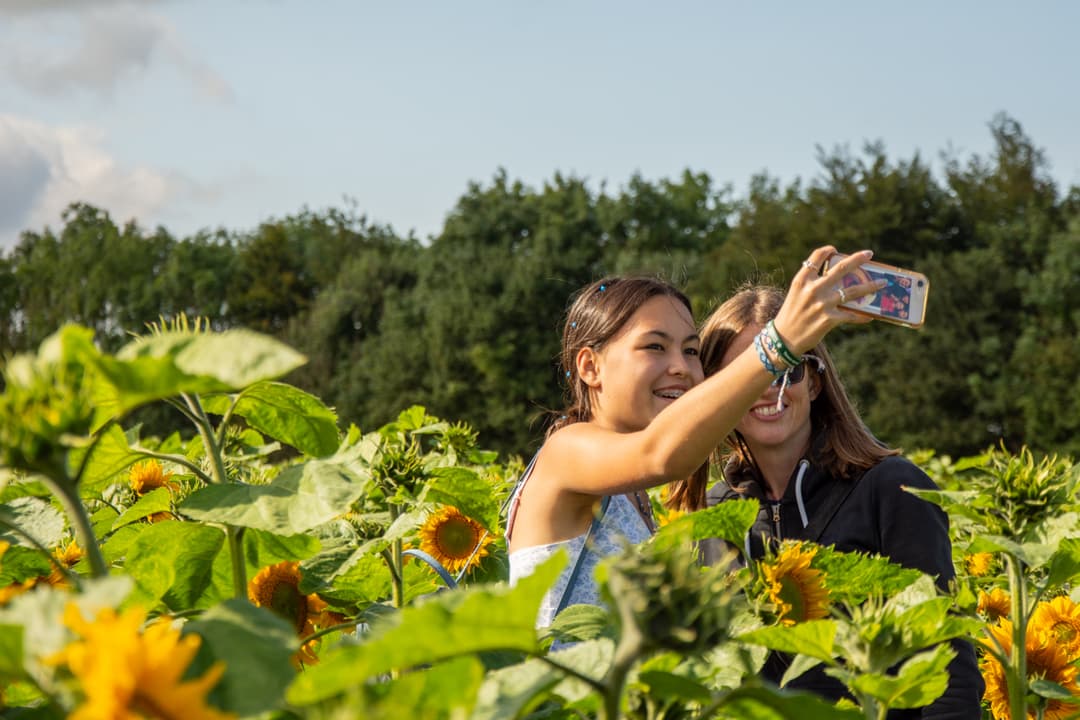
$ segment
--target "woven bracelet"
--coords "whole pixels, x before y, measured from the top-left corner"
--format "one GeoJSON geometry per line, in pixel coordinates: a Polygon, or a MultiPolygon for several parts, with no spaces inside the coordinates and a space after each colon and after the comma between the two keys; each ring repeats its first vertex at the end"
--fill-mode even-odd
{"type": "Polygon", "coordinates": [[[763,336],[766,334],[764,330],[754,337],[754,346],[758,354],[759,359],[767,372],[768,372],[774,377],[779,377],[784,374],[785,370],[778,370],[769,358],[764,346],[763,336]]]}
{"type": "Polygon", "coordinates": [[[786,345],[776,329],[773,321],[771,319],[766,325],[765,330],[770,338],[773,342],[773,348],[778,356],[787,366],[792,368],[798,365],[802,362],[802,357],[792,352],[786,345]]]}

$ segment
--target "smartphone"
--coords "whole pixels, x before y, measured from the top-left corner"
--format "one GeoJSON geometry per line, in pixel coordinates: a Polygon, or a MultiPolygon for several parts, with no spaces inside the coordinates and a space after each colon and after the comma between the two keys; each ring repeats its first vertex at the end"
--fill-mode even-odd
{"type": "MultiPolygon", "coordinates": [[[[867,261],[841,278],[841,287],[848,287],[881,279],[887,280],[887,285],[877,292],[858,299],[842,303],[840,307],[884,321],[908,327],[919,328],[924,325],[929,282],[925,274],[872,261],[867,261]]],[[[825,271],[834,263],[846,256],[837,253],[825,263],[825,271]]]]}

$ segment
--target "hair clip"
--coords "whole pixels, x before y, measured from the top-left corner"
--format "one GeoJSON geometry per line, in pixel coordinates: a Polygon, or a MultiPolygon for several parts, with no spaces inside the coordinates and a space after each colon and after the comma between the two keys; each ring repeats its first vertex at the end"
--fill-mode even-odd
{"type": "Polygon", "coordinates": [[[568,379],[571,375],[571,371],[567,370],[565,373],[565,374],[568,379]]]}
{"type": "Polygon", "coordinates": [[[576,329],[577,325],[577,321],[573,321],[569,324],[572,329],[576,329]]]}
{"type": "Polygon", "coordinates": [[[598,292],[602,292],[601,293],[606,291],[607,287],[605,284],[601,284],[598,290],[598,292]]]}

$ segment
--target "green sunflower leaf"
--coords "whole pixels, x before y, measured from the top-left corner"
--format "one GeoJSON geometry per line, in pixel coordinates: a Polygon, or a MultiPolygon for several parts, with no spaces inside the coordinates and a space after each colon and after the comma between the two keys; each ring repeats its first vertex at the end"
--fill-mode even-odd
{"type": "Polygon", "coordinates": [[[946,689],[949,677],[947,667],[956,654],[947,644],[937,646],[932,650],[918,654],[905,661],[896,675],[869,673],[855,675],[850,681],[851,688],[874,697],[890,708],[914,708],[928,705],[942,695],[946,689]]]}
{"type": "Polygon", "coordinates": [[[752,500],[735,500],[726,502],[682,516],[658,530],[655,542],[665,542],[669,540],[677,544],[684,541],[687,535],[694,541],[710,538],[720,538],[740,547],[759,510],[758,501],[752,500]]]}
{"type": "Polygon", "coordinates": [[[235,396],[221,395],[204,398],[204,408],[211,413],[223,416],[232,405],[233,414],[244,418],[251,427],[274,439],[287,444],[314,458],[326,457],[333,454],[338,448],[340,439],[336,414],[317,397],[288,384],[267,381],[255,384],[243,390],[233,406],[235,396]]]}
{"type": "Polygon", "coordinates": [[[108,411],[101,417],[116,417],[147,402],[176,396],[183,393],[231,392],[262,381],[280,377],[306,363],[305,357],[286,345],[268,336],[241,328],[215,333],[200,333],[172,331],[141,337],[121,349],[115,357],[103,356],[95,358],[96,367],[112,386],[94,399],[108,411]]]}
{"type": "Polygon", "coordinates": [[[370,478],[360,476],[344,464],[331,460],[315,460],[287,467],[268,485],[247,485],[236,483],[208,486],[195,491],[178,506],[182,514],[197,520],[259,529],[282,535],[292,535],[306,532],[343,514],[348,507],[365,493],[370,483],[370,478]]]}
{"type": "MultiPolygon", "coordinates": [[[[522,663],[489,672],[479,692],[471,720],[500,720],[504,718],[519,717],[524,709],[535,705],[545,697],[555,695],[573,703],[587,697],[593,689],[581,681],[567,677],[564,672],[537,658],[531,658],[522,663]]],[[[610,666],[614,653],[614,643],[607,639],[580,642],[551,656],[562,665],[599,680],[610,666]]]]}
{"type": "Polygon", "coordinates": [[[438,664],[421,672],[408,673],[397,679],[371,687],[369,692],[349,708],[356,716],[371,720],[397,720],[401,718],[447,718],[468,716],[476,700],[476,695],[484,679],[484,665],[479,659],[472,657],[459,657],[438,664]]]}
{"type": "Polygon", "coordinates": [[[142,497],[113,521],[111,529],[114,530],[147,517],[156,513],[171,512],[171,493],[167,487],[158,487],[142,497]]]}
{"type": "Polygon", "coordinates": [[[1056,586],[1071,582],[1080,574],[1080,539],[1076,538],[1063,539],[1047,563],[1048,574],[1046,582],[1048,586],[1056,586]]]}
{"type": "Polygon", "coordinates": [[[125,569],[137,583],[139,591],[153,601],[160,599],[172,610],[179,611],[196,607],[211,582],[213,561],[225,540],[225,534],[221,529],[188,522],[166,521],[148,526],[137,536],[128,548],[128,558],[125,569]]]}
{"type": "Polygon", "coordinates": [[[829,663],[835,655],[834,644],[838,624],[833,620],[811,620],[791,626],[772,626],[761,628],[739,636],[739,640],[782,652],[803,654],[829,663]]]}
{"type": "Polygon", "coordinates": [[[293,682],[287,694],[289,702],[299,705],[312,704],[363,684],[368,679],[396,669],[416,667],[471,653],[497,650],[535,653],[539,651],[535,622],[542,599],[567,561],[566,552],[559,552],[512,588],[502,585],[479,586],[435,594],[416,606],[404,608],[378,625],[362,644],[328,652],[317,666],[309,668],[293,682]]]}
{"type": "Polygon", "coordinates": [[[499,526],[499,505],[492,484],[473,471],[463,467],[443,467],[434,469],[426,490],[420,499],[456,507],[463,514],[479,522],[487,531],[496,532],[499,526]]]}
{"type": "Polygon", "coordinates": [[[249,716],[268,711],[280,706],[282,692],[295,675],[289,661],[290,655],[297,649],[299,642],[295,631],[283,620],[269,611],[255,606],[245,600],[231,599],[209,609],[185,627],[185,634],[194,633],[202,637],[202,645],[193,666],[199,676],[215,661],[225,661],[225,671],[209,697],[212,702],[241,716],[249,716]]]}
{"type": "Polygon", "coordinates": [[[28,535],[44,547],[56,547],[63,537],[66,523],[63,514],[45,499],[26,496],[10,500],[0,506],[0,539],[15,544],[32,545],[26,537],[28,535]]]}

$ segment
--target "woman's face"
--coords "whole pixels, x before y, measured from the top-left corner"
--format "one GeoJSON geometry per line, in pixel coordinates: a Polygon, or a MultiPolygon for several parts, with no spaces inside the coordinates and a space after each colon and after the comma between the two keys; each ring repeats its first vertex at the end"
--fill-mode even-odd
{"type": "MultiPolygon", "coordinates": [[[[782,403],[778,406],[780,385],[772,385],[766,389],[736,426],[756,458],[763,459],[762,453],[786,451],[801,454],[808,447],[811,434],[810,410],[812,401],[820,391],[819,376],[812,364],[805,368],[801,382],[788,385],[784,392],[782,403]]],[[[722,358],[721,368],[727,365],[753,343],[754,337],[762,330],[761,326],[751,324],[736,336],[722,358]]]]}
{"type": "MultiPolygon", "coordinates": [[[[699,355],[700,340],[691,314],[681,302],[669,296],[656,296],[645,302],[630,318],[615,336],[595,354],[595,371],[586,379],[593,394],[593,421],[623,433],[641,430],[658,414],[689,389],[704,380],[699,355]]],[[[579,375],[586,377],[579,365],[579,375]]]]}

